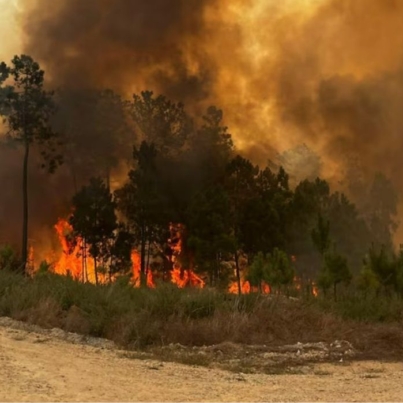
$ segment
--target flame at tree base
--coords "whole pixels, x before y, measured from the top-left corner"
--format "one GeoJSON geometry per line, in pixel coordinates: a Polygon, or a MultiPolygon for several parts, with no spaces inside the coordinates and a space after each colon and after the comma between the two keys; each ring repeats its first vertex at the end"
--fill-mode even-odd
{"type": "MultiPolygon", "coordinates": [[[[116,280],[119,276],[118,274],[109,274],[99,270],[95,274],[95,266],[93,258],[89,254],[88,247],[81,237],[73,237],[73,228],[66,219],[59,219],[54,227],[57,235],[61,250],[60,252],[52,251],[46,254],[45,258],[46,262],[49,262],[53,273],[65,276],[71,276],[73,279],[84,282],[96,283],[96,276],[98,279],[98,283],[103,284],[116,280]]],[[[197,288],[204,288],[205,282],[191,270],[181,268],[178,262],[177,257],[180,252],[181,240],[175,247],[174,253],[170,258],[174,267],[170,272],[171,282],[182,288],[189,286],[197,288]]],[[[132,264],[130,276],[131,278],[130,283],[135,287],[140,287],[141,283],[141,257],[137,250],[133,249],[131,256],[131,260],[132,264]]],[[[150,288],[155,288],[154,276],[150,267],[146,267],[146,285],[150,288]]],[[[34,250],[31,246],[30,251],[30,261],[34,262],[34,250]]],[[[32,275],[36,270],[32,269],[32,275]]]]}
{"type": "MultiPolygon", "coordinates": [[[[241,280],[241,294],[248,294],[254,292],[260,292],[263,294],[270,294],[271,292],[271,287],[267,283],[263,282],[262,283],[259,290],[259,287],[252,287],[249,281],[241,280]]],[[[231,283],[228,289],[228,292],[232,294],[238,294],[239,292],[238,282],[234,282],[232,283],[231,283]]]]}
{"type": "MultiPolygon", "coordinates": [[[[73,237],[73,228],[66,219],[59,219],[57,223],[54,227],[58,238],[61,250],[59,253],[52,251],[46,255],[46,261],[50,263],[51,271],[57,274],[65,276],[69,276],[76,280],[84,282],[96,283],[96,276],[100,284],[116,281],[120,274],[112,274],[103,272],[99,269],[95,274],[95,264],[88,251],[88,247],[80,237],[73,237]]],[[[176,225],[172,224],[170,228],[172,234],[171,238],[168,242],[172,250],[172,255],[168,257],[173,267],[170,273],[170,281],[179,288],[191,287],[194,288],[205,288],[205,281],[192,270],[183,268],[180,263],[180,257],[183,252],[182,245],[183,226],[179,224],[176,225]]],[[[131,262],[130,283],[135,287],[141,287],[141,257],[137,250],[133,249],[131,255],[131,262]]],[[[264,282],[258,287],[251,286],[250,282],[242,278],[241,283],[241,294],[248,294],[254,292],[259,292],[263,294],[271,294],[273,291],[270,285],[264,282]]],[[[152,288],[156,287],[153,273],[150,267],[148,266],[145,274],[147,287],[152,288]]],[[[35,274],[34,263],[34,250],[32,246],[29,253],[30,273],[35,274]]],[[[238,281],[233,281],[228,288],[228,292],[234,294],[239,294],[238,281]]],[[[311,294],[316,297],[318,296],[318,289],[315,283],[311,282],[310,286],[311,294]]],[[[294,285],[296,290],[301,290],[301,284],[299,280],[294,278],[294,285]]]]}
{"type": "Polygon", "coordinates": [[[179,268],[174,268],[171,272],[171,282],[175,284],[180,288],[191,287],[204,288],[205,282],[191,270],[182,270],[179,268]]]}
{"type": "MultiPolygon", "coordinates": [[[[141,285],[141,257],[139,253],[135,250],[133,250],[131,254],[132,268],[132,278],[131,282],[134,287],[140,287],[141,285]]],[[[155,285],[152,272],[150,268],[148,267],[147,266],[145,277],[146,275],[146,283],[147,287],[151,288],[155,288],[155,285]]]]}

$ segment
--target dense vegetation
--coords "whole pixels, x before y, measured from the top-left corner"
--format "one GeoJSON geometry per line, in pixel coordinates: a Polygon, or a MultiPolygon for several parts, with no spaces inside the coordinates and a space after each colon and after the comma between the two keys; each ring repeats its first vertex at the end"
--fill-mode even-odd
{"type": "Polygon", "coordinates": [[[0,76],[0,111],[11,134],[11,141],[24,145],[24,222],[21,257],[5,246],[0,255],[0,267],[10,269],[25,268],[27,259],[28,198],[27,193],[27,163],[30,147],[39,147],[47,165],[53,172],[62,161],[70,172],[75,191],[72,200],[73,211],[70,220],[75,236],[83,241],[86,254],[93,260],[96,272],[109,273],[111,280],[129,273],[131,249],[139,250],[142,284],[146,285],[147,269],[164,274],[172,267],[171,227],[181,225],[181,251],[179,257],[183,268],[191,268],[205,278],[208,286],[226,290],[231,281],[236,280],[240,291],[241,277],[246,278],[259,292],[264,284],[270,284],[272,289],[286,295],[294,294],[296,276],[302,293],[315,282],[328,299],[336,299],[341,292],[345,297],[353,290],[369,300],[380,296],[391,299],[403,297],[403,253],[395,251],[392,240],[396,224],[397,197],[392,185],[382,174],[377,174],[369,186],[363,185],[356,205],[343,193],[331,190],[328,182],[320,178],[303,180],[291,186],[289,174],[281,167],[268,160],[267,166],[258,166],[238,153],[227,128],[223,123],[223,111],[212,105],[200,116],[188,114],[183,105],[146,91],[134,95],[129,102],[110,90],[73,91],[65,89],[54,94],[43,89],[44,73],[29,56],[13,58],[11,67],[1,63],[0,76]],[[118,185],[111,183],[117,171],[129,165],[127,179],[118,185]]]}

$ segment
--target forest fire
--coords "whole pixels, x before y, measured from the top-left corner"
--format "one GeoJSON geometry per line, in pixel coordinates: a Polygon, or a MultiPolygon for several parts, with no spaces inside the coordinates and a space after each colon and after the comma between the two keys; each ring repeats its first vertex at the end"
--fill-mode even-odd
{"type": "Polygon", "coordinates": [[[183,253],[183,238],[184,226],[180,224],[176,224],[171,223],[170,228],[171,237],[168,241],[168,244],[172,250],[171,261],[173,265],[173,268],[171,272],[171,282],[175,284],[180,288],[183,288],[189,286],[200,288],[202,288],[205,286],[205,282],[190,269],[183,269],[180,262],[180,258],[183,253]]]}
{"type": "MultiPolygon", "coordinates": [[[[73,228],[66,219],[59,219],[54,227],[60,244],[61,252],[52,251],[46,255],[46,261],[51,263],[51,270],[55,273],[60,275],[69,276],[79,281],[95,283],[96,281],[94,260],[90,258],[88,245],[79,237],[73,237],[73,228]]],[[[179,261],[179,257],[182,252],[182,240],[181,235],[182,226],[172,226],[171,230],[173,237],[168,241],[173,253],[169,257],[173,267],[170,273],[171,282],[182,288],[189,286],[197,288],[204,288],[205,282],[190,269],[183,269],[179,261]]],[[[131,255],[131,284],[135,287],[140,287],[141,267],[141,257],[137,250],[133,249],[131,255]]],[[[98,271],[98,283],[105,283],[116,280],[117,276],[98,271]]],[[[154,276],[149,264],[146,270],[147,287],[151,288],[155,288],[154,276]]],[[[34,261],[34,251],[31,247],[30,254],[30,258],[34,261]]]]}
{"type": "MultiPolygon", "coordinates": [[[[241,282],[241,293],[244,294],[248,294],[252,292],[256,292],[260,291],[263,294],[270,294],[271,292],[271,286],[264,282],[263,281],[260,288],[251,286],[249,281],[243,280],[241,282]]],[[[239,292],[238,285],[236,281],[235,281],[230,284],[230,285],[228,289],[228,292],[232,294],[238,294],[239,292]]]]}
{"type": "MultiPolygon", "coordinates": [[[[67,220],[60,219],[55,226],[55,227],[62,250],[62,252],[59,259],[55,260],[53,267],[53,271],[58,274],[63,275],[71,274],[73,278],[82,280],[83,281],[88,281],[88,271],[93,272],[93,267],[87,267],[79,256],[83,254],[82,247],[82,241],[78,238],[74,246],[72,242],[69,242],[68,235],[73,230],[67,220]]],[[[49,261],[54,261],[54,256],[50,256],[49,261]]],[[[91,262],[89,262],[90,266],[91,262]]]]}
{"type": "MultiPolygon", "coordinates": [[[[51,263],[51,271],[57,274],[65,276],[70,276],[78,281],[104,284],[116,280],[119,275],[107,273],[99,269],[97,275],[98,279],[96,280],[94,260],[90,258],[88,245],[79,237],[73,237],[73,229],[67,219],[59,219],[54,227],[57,235],[61,250],[60,252],[52,251],[46,255],[46,261],[51,263]]],[[[168,244],[173,254],[167,256],[172,268],[169,273],[170,281],[179,288],[191,287],[194,288],[205,288],[205,281],[191,269],[185,269],[180,262],[184,255],[183,244],[184,226],[180,224],[170,224],[170,230],[171,236],[168,240],[168,244]]],[[[141,279],[141,258],[139,252],[133,248],[131,255],[131,262],[130,283],[135,287],[140,287],[141,279]]],[[[273,291],[270,285],[263,281],[259,287],[252,286],[249,281],[243,277],[241,280],[241,294],[248,294],[254,292],[259,292],[266,295],[271,294],[273,291]]],[[[156,288],[156,285],[153,272],[149,264],[147,264],[146,273],[146,283],[148,288],[156,288]]],[[[239,294],[238,281],[232,281],[227,289],[230,294],[239,294]]],[[[313,296],[318,297],[318,289],[315,283],[311,283],[310,289],[313,296]]],[[[293,282],[295,289],[301,290],[301,283],[299,279],[295,277],[293,282]]],[[[30,261],[32,261],[32,267],[34,267],[34,248],[30,247],[30,261]]],[[[37,270],[32,269],[32,274],[37,270]]]]}
{"type": "MultiPolygon", "coordinates": [[[[136,287],[140,287],[141,279],[141,258],[139,254],[136,250],[133,250],[131,254],[132,270],[132,284],[136,287]]],[[[151,267],[147,267],[146,272],[146,279],[147,287],[151,288],[155,288],[155,285],[152,272],[150,268],[151,267]]]]}

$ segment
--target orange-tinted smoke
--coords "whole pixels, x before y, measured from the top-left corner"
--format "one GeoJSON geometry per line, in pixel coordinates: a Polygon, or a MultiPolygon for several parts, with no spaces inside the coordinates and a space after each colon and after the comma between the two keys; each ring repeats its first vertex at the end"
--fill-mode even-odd
{"type": "Polygon", "coordinates": [[[403,96],[403,32],[400,28],[403,17],[403,3],[398,0],[257,0],[113,0],[62,0],[55,2],[36,0],[26,11],[24,25],[27,36],[26,51],[43,62],[57,85],[72,86],[112,87],[128,94],[148,88],[186,102],[190,108],[214,102],[225,110],[228,123],[238,142],[238,147],[249,149],[252,156],[264,163],[273,152],[306,143],[325,159],[324,171],[327,175],[340,178],[344,169],[346,154],[359,154],[367,170],[381,169],[392,175],[400,167],[401,131],[403,124],[401,111],[403,96]]]}
{"type": "Polygon", "coordinates": [[[209,104],[216,104],[223,109],[238,148],[257,162],[264,163],[275,154],[304,143],[320,155],[323,163],[321,174],[337,183],[345,183],[351,175],[361,175],[367,179],[376,171],[383,171],[392,178],[397,186],[402,187],[403,115],[403,2],[399,0],[109,0],[60,0],[56,2],[46,0],[26,1],[21,17],[26,35],[25,51],[42,61],[56,86],[111,87],[128,94],[149,88],[186,103],[189,109],[197,110],[209,104]],[[357,165],[362,172],[354,171],[357,165]]]}

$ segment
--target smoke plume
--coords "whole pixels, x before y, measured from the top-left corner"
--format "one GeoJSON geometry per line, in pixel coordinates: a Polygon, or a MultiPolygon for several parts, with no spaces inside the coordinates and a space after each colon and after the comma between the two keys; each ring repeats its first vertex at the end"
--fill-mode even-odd
{"type": "Polygon", "coordinates": [[[41,62],[55,87],[72,88],[112,88],[128,97],[134,92],[149,89],[185,103],[189,110],[197,111],[212,103],[222,108],[238,148],[255,161],[264,164],[278,154],[304,144],[321,157],[321,174],[336,184],[344,184],[351,175],[361,175],[367,179],[377,171],[383,171],[392,178],[396,186],[402,187],[403,149],[403,56],[403,2],[396,0],[90,0],[26,1],[20,15],[25,35],[25,52],[41,62]],[[353,171],[358,159],[361,172],[353,171]]]}
{"type": "Polygon", "coordinates": [[[403,15],[403,4],[397,0],[321,0],[279,1],[179,0],[114,0],[62,0],[50,3],[45,0],[38,0],[27,11],[23,22],[27,40],[26,52],[41,60],[56,86],[81,87],[109,87],[128,94],[148,88],[184,102],[191,108],[216,103],[227,113],[227,120],[242,148],[250,148],[260,160],[273,150],[283,150],[305,142],[330,163],[325,168],[327,175],[338,175],[346,156],[358,153],[368,171],[376,168],[395,174],[400,164],[402,118],[400,113],[403,94],[403,33],[400,28],[403,15]]]}

